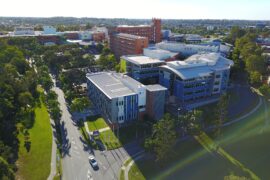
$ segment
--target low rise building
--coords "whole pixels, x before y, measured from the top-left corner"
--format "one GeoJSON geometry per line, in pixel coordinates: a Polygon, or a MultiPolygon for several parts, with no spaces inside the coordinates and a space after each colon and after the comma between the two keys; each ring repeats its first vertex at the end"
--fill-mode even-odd
{"type": "Polygon", "coordinates": [[[79,39],[84,41],[88,41],[92,40],[93,36],[92,38],[92,32],[90,31],[83,31],[79,32],[79,39]]]}
{"type": "Polygon", "coordinates": [[[139,36],[132,35],[130,34],[118,33],[113,35],[112,35],[110,39],[110,48],[117,58],[119,58],[124,55],[131,55],[142,54],[144,48],[148,47],[148,38],[139,36]]]}
{"type": "Polygon", "coordinates": [[[159,49],[155,47],[151,47],[147,48],[144,48],[143,53],[143,55],[147,56],[154,59],[157,59],[165,61],[169,61],[177,59],[178,55],[178,53],[171,52],[166,50],[159,49]]]}
{"type": "Polygon", "coordinates": [[[105,32],[96,31],[92,33],[92,35],[93,41],[97,42],[101,42],[105,41],[106,37],[106,36],[105,32]]]}
{"type": "Polygon", "coordinates": [[[158,60],[160,59],[155,59],[145,56],[140,55],[138,56],[122,56],[121,59],[121,64],[124,71],[131,77],[145,84],[151,84],[156,83],[158,82],[159,70],[159,66],[165,64],[164,61],[158,60]]]}
{"type": "Polygon", "coordinates": [[[205,53],[215,52],[219,52],[219,46],[204,45],[194,44],[187,44],[172,42],[163,42],[156,44],[156,46],[157,48],[173,52],[175,52],[179,53],[180,56],[185,57],[186,57],[200,53],[207,52],[205,53]]]}
{"type": "Polygon", "coordinates": [[[35,32],[33,27],[16,27],[14,33],[14,35],[21,35],[19,36],[26,35],[35,35],[35,32]]]}
{"type": "Polygon", "coordinates": [[[194,55],[190,57],[184,61],[177,61],[167,62],[167,64],[160,67],[159,76],[159,84],[169,89],[168,90],[168,95],[171,101],[179,102],[183,107],[187,108],[191,108],[212,102],[212,100],[217,100],[221,94],[226,92],[229,79],[230,72],[230,68],[233,64],[233,61],[225,58],[218,53],[209,53],[207,54],[200,54],[194,55]]]}
{"type": "Polygon", "coordinates": [[[55,35],[57,32],[56,28],[52,26],[43,26],[43,34],[46,35],[55,35]]]}
{"type": "MultiPolygon", "coordinates": [[[[101,114],[107,121],[111,125],[118,125],[120,126],[124,124],[131,123],[139,119],[142,119],[147,112],[146,108],[147,104],[147,87],[135,80],[128,76],[122,74],[111,72],[98,72],[100,73],[87,74],[87,81],[88,95],[90,99],[101,114]]],[[[164,111],[161,111],[163,107],[153,107],[148,109],[153,115],[157,119],[163,116],[164,111]],[[160,112],[155,112],[156,109],[160,112]]],[[[153,87],[150,91],[157,92],[162,91],[161,93],[157,93],[158,97],[164,100],[160,99],[159,102],[165,102],[165,92],[163,97],[162,93],[166,89],[162,88],[158,89],[153,87]]],[[[153,102],[157,102],[156,97],[151,97],[153,102]]],[[[159,104],[159,106],[164,106],[164,104],[159,104]]],[[[154,96],[153,92],[151,96],[154,96]]]]}

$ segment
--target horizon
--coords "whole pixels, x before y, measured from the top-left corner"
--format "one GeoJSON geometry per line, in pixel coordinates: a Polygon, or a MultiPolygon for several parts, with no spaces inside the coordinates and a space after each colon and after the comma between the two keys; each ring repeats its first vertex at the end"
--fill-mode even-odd
{"type": "Polygon", "coordinates": [[[39,3],[33,0],[27,0],[23,1],[15,0],[1,2],[2,7],[8,7],[12,4],[17,4],[13,8],[13,12],[8,8],[2,9],[0,13],[0,17],[35,17],[39,18],[64,17],[87,18],[96,18],[121,19],[125,17],[125,19],[151,19],[151,17],[155,17],[163,19],[172,19],[177,20],[181,19],[186,20],[200,19],[213,20],[251,20],[266,21],[270,20],[270,16],[268,8],[270,6],[270,2],[266,0],[257,0],[256,2],[249,0],[226,0],[215,1],[213,0],[206,0],[202,1],[198,0],[191,0],[187,1],[181,0],[150,0],[146,1],[142,0],[136,0],[136,4],[134,1],[118,0],[113,1],[101,0],[93,2],[89,1],[85,2],[85,0],[77,0],[75,6],[73,2],[67,2],[63,0],[55,1],[51,0],[47,0],[46,3],[41,2],[39,3]]]}
{"type": "MultiPolygon", "coordinates": [[[[0,18],[39,18],[43,19],[56,18],[70,18],[81,19],[85,18],[92,19],[119,19],[136,20],[151,20],[152,18],[131,18],[119,17],[115,18],[107,17],[85,17],[67,16],[49,16],[45,17],[37,16],[0,16],[0,18]]],[[[157,18],[163,20],[197,20],[206,20],[213,21],[217,20],[222,21],[222,20],[229,21],[269,21],[270,23],[270,19],[212,19],[208,18],[202,19],[179,19],[165,18],[153,17],[153,18],[157,18]]]]}

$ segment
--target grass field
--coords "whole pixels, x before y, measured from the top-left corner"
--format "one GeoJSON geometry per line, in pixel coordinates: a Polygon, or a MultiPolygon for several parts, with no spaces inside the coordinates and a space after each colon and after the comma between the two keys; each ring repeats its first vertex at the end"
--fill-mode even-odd
{"type": "Polygon", "coordinates": [[[270,112],[270,107],[269,103],[265,102],[263,104],[255,113],[239,122],[222,129],[222,133],[220,137],[214,140],[214,146],[207,137],[203,140],[209,143],[205,144],[212,144],[209,148],[205,148],[194,140],[190,140],[179,143],[174,149],[173,158],[169,159],[166,163],[161,166],[156,164],[153,159],[146,159],[136,162],[139,169],[146,178],[147,179],[200,179],[202,176],[205,179],[222,179],[232,173],[238,176],[252,177],[255,179],[259,178],[262,179],[270,179],[269,167],[270,157],[270,145],[269,141],[270,137],[270,120],[269,116],[270,112]],[[217,146],[219,146],[218,151],[214,152],[217,146]]]}
{"type": "Polygon", "coordinates": [[[116,149],[122,147],[122,144],[116,136],[112,131],[113,130],[106,130],[108,131],[101,132],[100,135],[100,139],[103,143],[104,144],[105,144],[108,150],[116,149]]]}
{"type": "Polygon", "coordinates": [[[107,127],[108,127],[107,123],[106,122],[102,117],[93,116],[91,117],[90,117],[86,120],[88,120],[87,122],[89,130],[92,131],[100,129],[107,127]]]}
{"type": "Polygon", "coordinates": [[[35,108],[35,122],[33,127],[29,131],[31,144],[29,153],[24,146],[24,137],[22,133],[19,133],[18,138],[20,142],[19,153],[19,158],[17,162],[18,166],[17,177],[21,179],[30,180],[40,180],[45,179],[49,176],[50,170],[51,157],[52,137],[52,132],[50,124],[49,115],[45,106],[44,103],[41,103],[41,106],[35,108]]]}
{"type": "Polygon", "coordinates": [[[136,163],[133,163],[133,164],[130,169],[128,174],[129,180],[145,180],[145,178],[138,167],[136,163]]]}

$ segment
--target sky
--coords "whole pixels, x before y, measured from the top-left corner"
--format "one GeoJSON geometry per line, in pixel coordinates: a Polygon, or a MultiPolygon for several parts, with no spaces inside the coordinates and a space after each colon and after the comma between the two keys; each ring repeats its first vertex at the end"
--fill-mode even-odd
{"type": "Polygon", "coordinates": [[[125,18],[148,19],[153,17],[165,19],[226,19],[261,20],[270,20],[270,0],[42,0],[1,0],[0,7],[0,16],[32,17],[52,17],[56,16],[75,17],[86,17],[109,18],[125,18]]]}

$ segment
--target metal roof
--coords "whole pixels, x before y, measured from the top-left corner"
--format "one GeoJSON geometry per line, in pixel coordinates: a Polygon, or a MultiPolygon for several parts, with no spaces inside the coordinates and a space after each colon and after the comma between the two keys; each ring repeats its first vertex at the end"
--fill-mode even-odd
{"type": "Polygon", "coordinates": [[[157,64],[162,63],[164,62],[158,59],[154,59],[146,56],[141,55],[137,56],[139,55],[132,55],[130,56],[122,56],[121,58],[125,59],[127,61],[137,65],[152,64],[157,64]]]}
{"type": "Polygon", "coordinates": [[[147,90],[152,92],[155,91],[165,91],[168,89],[158,84],[153,84],[155,85],[147,85],[146,88],[147,90]]]}
{"type": "Polygon", "coordinates": [[[125,75],[113,72],[99,72],[101,73],[86,74],[87,78],[101,90],[107,97],[111,99],[114,98],[126,96],[133,95],[137,94],[135,90],[136,88],[144,86],[145,85],[143,85],[137,81],[125,75]]]}
{"type": "Polygon", "coordinates": [[[233,64],[233,61],[229,60],[230,59],[225,58],[218,53],[209,53],[207,54],[197,54],[190,57],[184,61],[177,61],[167,62],[167,65],[161,66],[163,68],[168,69],[176,74],[184,80],[189,79],[205,76],[209,75],[215,71],[220,70],[226,69],[230,68],[233,64]]]}

